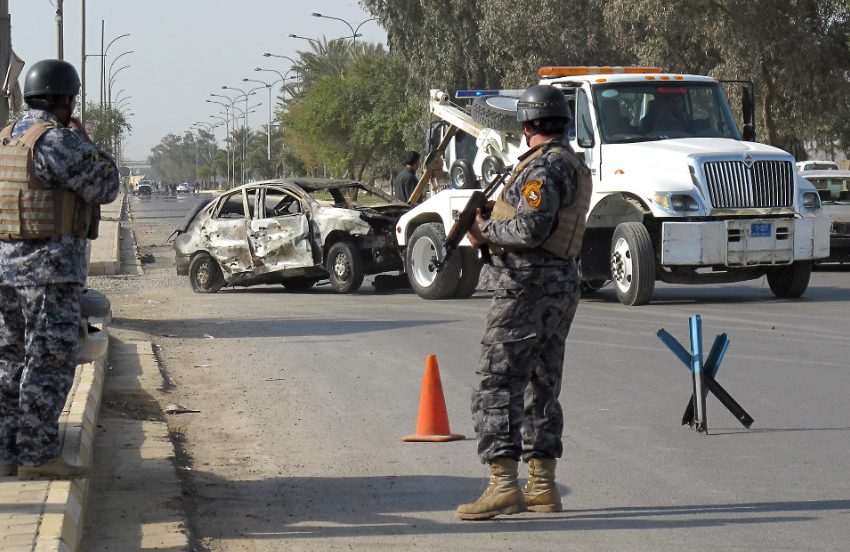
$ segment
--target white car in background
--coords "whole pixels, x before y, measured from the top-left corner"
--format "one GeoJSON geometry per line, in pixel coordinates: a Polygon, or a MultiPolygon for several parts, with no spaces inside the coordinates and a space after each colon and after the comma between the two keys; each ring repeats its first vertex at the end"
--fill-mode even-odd
{"type": "Polygon", "coordinates": [[[796,162],[798,172],[809,171],[840,170],[836,162],[819,160],[808,160],[806,161],[800,161],[796,162]]]}
{"type": "Polygon", "coordinates": [[[176,188],[177,195],[178,194],[189,194],[193,193],[193,186],[187,182],[183,182],[185,183],[179,184],[176,188]]]}

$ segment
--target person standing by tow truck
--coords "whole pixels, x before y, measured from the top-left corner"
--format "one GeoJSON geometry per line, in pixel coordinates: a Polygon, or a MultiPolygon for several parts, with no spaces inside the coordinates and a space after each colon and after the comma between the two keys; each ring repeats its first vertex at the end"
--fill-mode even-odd
{"type": "Polygon", "coordinates": [[[100,205],[115,200],[119,189],[119,174],[115,162],[106,152],[91,142],[80,121],[72,117],[81,83],[74,67],[62,60],[45,60],[35,63],[25,76],[24,95],[28,108],[22,120],[9,124],[0,134],[0,354],[0,474],[31,478],[43,476],[77,477],[86,473],[83,468],[68,464],[61,458],[58,437],[58,419],[74,379],[79,343],[81,292],[87,271],[86,262],[87,238],[96,238],[100,205]]]}
{"type": "Polygon", "coordinates": [[[490,484],[479,499],[456,509],[460,520],[477,520],[525,511],[556,512],[563,508],[555,479],[556,459],[562,455],[563,412],[559,402],[566,340],[580,296],[576,259],[579,252],[592,190],[589,172],[568,146],[565,135],[572,116],[566,96],[555,86],[538,85],[525,90],[518,103],[517,117],[530,148],[522,157],[490,213],[480,213],[467,235],[474,247],[489,246],[492,257],[495,293],[487,317],[479,369],[479,385],[473,392],[472,407],[480,459],[491,467],[490,484]],[[529,464],[529,479],[524,489],[518,486],[518,462],[521,458],[529,464]]]}
{"type": "Polygon", "coordinates": [[[418,182],[416,171],[419,169],[420,155],[417,151],[408,151],[405,155],[404,161],[405,167],[397,174],[393,180],[393,192],[396,198],[404,202],[408,201],[418,182]]]}

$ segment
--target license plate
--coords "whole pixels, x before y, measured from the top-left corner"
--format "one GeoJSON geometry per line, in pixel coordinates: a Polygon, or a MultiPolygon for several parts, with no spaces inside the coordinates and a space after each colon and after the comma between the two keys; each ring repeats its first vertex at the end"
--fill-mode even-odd
{"type": "Polygon", "coordinates": [[[751,226],[751,237],[770,237],[772,234],[772,224],[768,223],[752,223],[751,226]]]}

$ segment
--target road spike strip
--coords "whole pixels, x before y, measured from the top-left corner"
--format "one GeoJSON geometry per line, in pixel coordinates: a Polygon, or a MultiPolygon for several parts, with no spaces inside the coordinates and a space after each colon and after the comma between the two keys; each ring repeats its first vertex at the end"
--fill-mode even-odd
{"type": "Polygon", "coordinates": [[[416,433],[401,439],[406,442],[445,442],[465,439],[463,435],[451,433],[436,355],[428,355],[426,359],[425,373],[423,378],[417,422],[416,433]]]}

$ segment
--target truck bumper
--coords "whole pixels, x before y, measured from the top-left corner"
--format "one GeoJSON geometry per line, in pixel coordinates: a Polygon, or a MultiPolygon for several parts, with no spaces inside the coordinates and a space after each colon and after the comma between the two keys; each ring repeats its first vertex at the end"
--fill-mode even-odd
{"type": "Polygon", "coordinates": [[[829,256],[829,221],[827,216],[812,217],[749,219],[731,219],[701,222],[695,221],[663,221],[661,241],[661,264],[668,266],[716,266],[737,267],[783,265],[798,261],[823,258],[829,256]]]}

